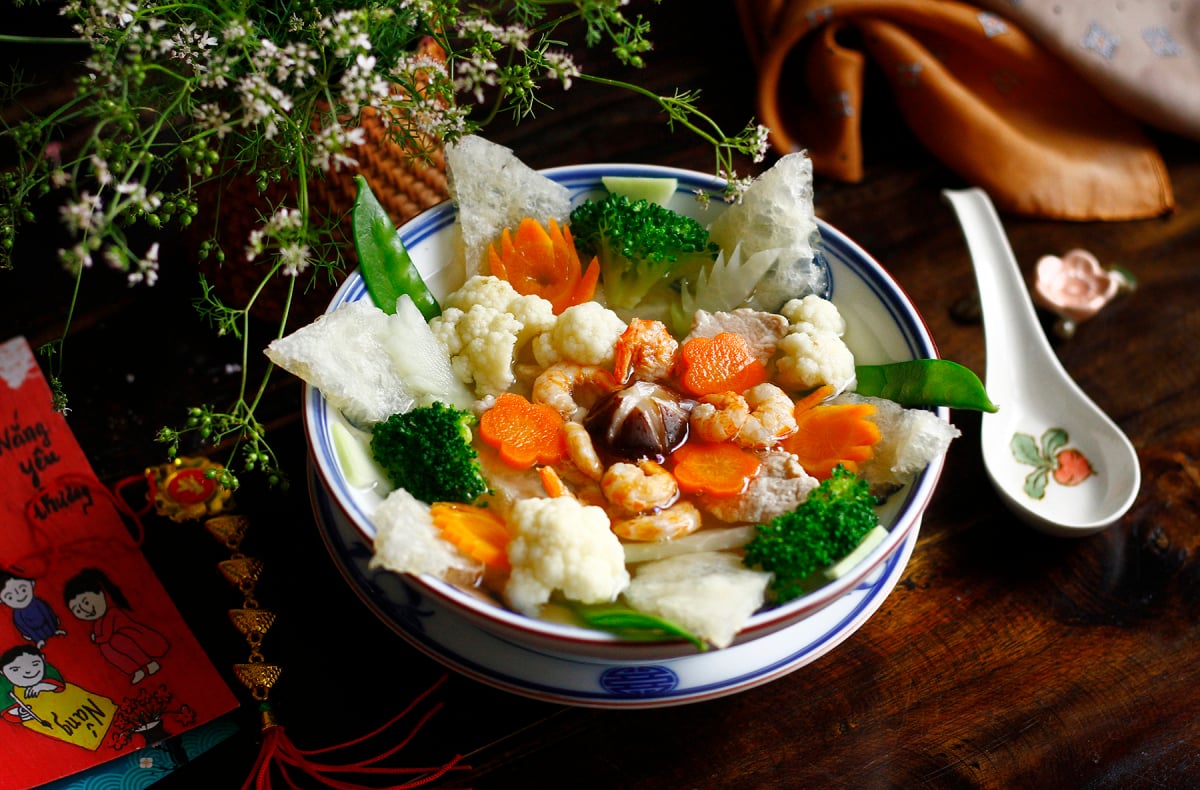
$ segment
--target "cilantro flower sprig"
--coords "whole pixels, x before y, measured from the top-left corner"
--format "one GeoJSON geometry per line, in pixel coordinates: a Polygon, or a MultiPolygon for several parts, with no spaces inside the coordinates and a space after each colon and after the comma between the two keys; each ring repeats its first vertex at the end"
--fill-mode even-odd
{"type": "MultiPolygon", "coordinates": [[[[285,479],[256,413],[268,380],[252,381],[251,357],[266,343],[252,336],[251,311],[269,283],[282,279],[288,287],[276,335],[283,335],[298,279],[333,274],[346,269],[345,252],[335,233],[338,219],[324,216],[313,207],[309,190],[329,174],[356,169],[355,150],[366,140],[362,114],[372,111],[385,122],[389,138],[420,157],[481,128],[503,112],[519,121],[544,105],[540,92],[550,85],[566,89],[580,79],[632,92],[660,105],[671,128],[682,127],[714,145],[717,173],[728,179],[733,199],[740,183],[733,166],[735,154],[763,159],[766,131],[752,123],[736,136],[728,136],[700,109],[696,93],[662,96],[629,82],[582,73],[563,39],[568,31],[580,33],[584,47],[605,46],[620,65],[639,69],[651,47],[648,22],[628,13],[628,0],[511,0],[483,5],[452,0],[244,0],[190,0],[186,3],[119,0],[63,0],[58,4],[74,35],[44,40],[0,32],[0,47],[20,43],[52,44],[81,65],[75,92],[49,109],[0,114],[0,143],[14,151],[14,166],[0,173],[0,268],[10,268],[18,230],[36,219],[27,206],[50,194],[59,200],[61,222],[70,240],[57,254],[76,282],[61,336],[42,347],[57,409],[68,411],[64,368],[72,315],[87,272],[101,265],[124,273],[130,285],[154,286],[161,264],[156,231],[189,227],[201,216],[201,188],[232,173],[250,176],[261,193],[280,180],[290,185],[285,198],[271,201],[240,249],[222,249],[214,228],[203,228],[197,254],[224,264],[227,255],[252,270],[259,283],[243,304],[226,304],[202,275],[194,307],[220,333],[242,341],[239,393],[229,407],[191,406],[179,428],[163,428],[157,437],[174,457],[187,437],[230,448],[222,485],[237,486],[239,472],[262,473],[272,483],[285,479]],[[436,41],[441,58],[423,44],[436,41]]],[[[0,84],[0,101],[20,108],[31,87],[16,74],[0,84]]]]}

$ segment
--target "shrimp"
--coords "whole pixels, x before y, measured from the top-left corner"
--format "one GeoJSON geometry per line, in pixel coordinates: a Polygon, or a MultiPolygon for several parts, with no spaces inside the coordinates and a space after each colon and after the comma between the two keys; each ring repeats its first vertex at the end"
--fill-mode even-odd
{"type": "Polygon", "coordinates": [[[763,449],[771,447],[797,430],[798,426],[794,413],[795,405],[791,398],[778,386],[768,383],[762,383],[746,391],[743,396],[751,412],[750,418],[745,422],[735,438],[735,442],[746,448],[763,449]]]}
{"type": "Polygon", "coordinates": [[[601,480],[601,488],[608,502],[629,514],[634,515],[668,507],[676,501],[679,495],[678,485],[670,472],[656,462],[648,459],[642,459],[635,464],[621,461],[607,468],[601,480]]]}
{"type": "Polygon", "coordinates": [[[603,507],[606,501],[597,481],[581,476],[574,465],[564,465],[561,469],[548,466],[538,467],[539,480],[546,495],[552,498],[563,496],[572,497],[583,504],[603,507]]]}
{"type": "Polygon", "coordinates": [[[688,427],[701,439],[710,442],[732,441],[742,447],[756,449],[765,449],[773,446],[797,429],[793,402],[783,390],[772,384],[764,383],[747,390],[743,396],[729,391],[706,396],[692,409],[688,427]]]}
{"type": "Polygon", "coordinates": [[[598,366],[585,365],[569,362],[558,362],[545,369],[535,380],[531,392],[531,401],[548,404],[557,410],[567,422],[581,421],[592,404],[601,397],[616,389],[617,385],[612,373],[598,366]],[[586,394],[587,398],[583,404],[579,402],[586,394]]]}
{"type": "Polygon", "coordinates": [[[583,474],[592,480],[599,481],[604,473],[604,465],[596,451],[591,437],[587,430],[580,422],[567,422],[564,427],[568,457],[583,474]]]}
{"type": "Polygon", "coordinates": [[[693,407],[689,419],[689,428],[700,439],[711,442],[733,441],[751,415],[750,408],[745,398],[733,392],[722,392],[705,396],[693,407]]]}
{"type": "Polygon", "coordinates": [[[632,379],[648,381],[659,381],[668,378],[674,366],[679,344],[662,321],[634,318],[618,339],[615,348],[614,373],[619,384],[626,384],[632,379]]]}
{"type": "Polygon", "coordinates": [[[681,501],[659,512],[645,514],[626,519],[614,520],[611,529],[618,537],[635,541],[668,541],[697,531],[701,525],[701,514],[696,506],[686,501],[681,501]]]}

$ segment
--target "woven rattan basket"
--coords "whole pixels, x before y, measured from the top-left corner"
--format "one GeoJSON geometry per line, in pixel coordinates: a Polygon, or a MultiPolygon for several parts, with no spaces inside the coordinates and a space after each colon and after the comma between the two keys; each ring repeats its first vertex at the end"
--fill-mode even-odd
{"type": "MultiPolygon", "coordinates": [[[[371,109],[364,110],[360,123],[365,132],[365,142],[349,154],[358,161],[357,167],[328,172],[324,178],[309,185],[310,207],[316,219],[324,225],[335,227],[334,238],[349,264],[356,265],[352,239],[351,212],[357,193],[354,176],[362,174],[397,226],[448,197],[442,146],[431,143],[425,156],[389,139],[386,122],[371,109]]],[[[192,225],[191,243],[197,245],[216,229],[215,238],[224,253],[224,262],[218,263],[213,255],[196,261],[218,296],[232,306],[244,306],[260,284],[267,267],[246,263],[245,250],[251,231],[262,225],[263,217],[282,202],[295,206],[295,182],[273,182],[261,193],[250,176],[241,174],[211,182],[200,195],[200,213],[192,225]]],[[[296,284],[304,293],[293,300],[289,315],[289,325],[306,324],[322,312],[340,282],[320,273],[316,277],[304,276],[296,284]]],[[[278,320],[285,300],[287,283],[276,277],[256,300],[251,314],[269,320],[278,320]]],[[[422,51],[437,58],[443,55],[428,39],[422,46],[422,51]]]]}
{"type": "MultiPolygon", "coordinates": [[[[397,226],[447,197],[444,157],[439,146],[426,162],[387,139],[382,124],[376,117],[363,120],[368,139],[355,154],[359,167],[334,173],[310,186],[310,205],[318,221],[335,225],[334,239],[350,264],[356,263],[351,232],[351,211],[356,197],[355,174],[362,174],[397,226]]],[[[213,255],[196,262],[220,298],[234,306],[245,305],[262,279],[267,267],[245,262],[245,249],[251,231],[260,226],[270,207],[285,201],[294,206],[294,184],[286,182],[273,183],[262,193],[248,176],[236,176],[215,184],[200,196],[201,212],[192,226],[204,234],[216,226],[216,240],[224,253],[224,262],[218,263],[213,255]]],[[[289,322],[307,323],[322,311],[340,282],[320,274],[313,277],[303,276],[297,284],[304,294],[293,300],[289,322]]],[[[257,299],[251,312],[257,317],[274,320],[280,316],[286,293],[286,282],[276,277],[257,299]]],[[[198,233],[192,240],[199,243],[198,233]]]]}

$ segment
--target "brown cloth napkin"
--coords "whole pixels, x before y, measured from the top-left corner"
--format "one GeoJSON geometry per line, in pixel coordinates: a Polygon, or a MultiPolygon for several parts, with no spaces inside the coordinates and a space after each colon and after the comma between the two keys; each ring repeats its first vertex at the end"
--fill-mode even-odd
{"type": "Polygon", "coordinates": [[[759,69],[758,112],[780,154],[806,148],[819,174],[851,182],[863,179],[863,153],[859,128],[868,56],[887,79],[900,112],[918,139],[959,176],[989,192],[1000,209],[1027,215],[1076,220],[1124,220],[1164,215],[1175,205],[1163,158],[1141,129],[1140,121],[1200,138],[1200,97],[1194,88],[1199,71],[1194,26],[1200,0],[1093,2],[1086,1],[981,0],[1019,16],[1021,26],[992,10],[949,0],[736,0],[749,47],[759,69]],[[1095,10],[1118,15],[1122,8],[1121,28],[1109,18],[1099,22],[1095,10]],[[1140,80],[1153,80],[1155,91],[1139,90],[1140,80]],[[1118,61],[1117,52],[1145,49],[1118,61]]]}

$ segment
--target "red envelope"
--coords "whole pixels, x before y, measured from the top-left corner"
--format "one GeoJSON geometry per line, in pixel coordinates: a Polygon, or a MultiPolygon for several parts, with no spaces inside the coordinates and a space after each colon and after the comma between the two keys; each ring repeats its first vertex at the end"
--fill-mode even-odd
{"type": "Polygon", "coordinates": [[[24,337],[0,344],[0,751],[4,756],[0,788],[28,788],[83,771],[214,720],[238,706],[236,700],[177,611],[140,550],[130,522],[122,516],[111,492],[98,480],[62,415],[51,408],[51,393],[24,337]]]}

